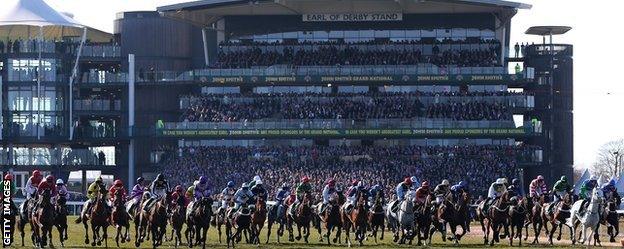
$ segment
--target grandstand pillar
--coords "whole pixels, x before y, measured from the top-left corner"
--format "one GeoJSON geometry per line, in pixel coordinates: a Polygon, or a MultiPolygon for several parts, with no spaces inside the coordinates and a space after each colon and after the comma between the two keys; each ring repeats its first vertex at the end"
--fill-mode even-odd
{"type": "Polygon", "coordinates": [[[129,82],[128,95],[128,133],[129,137],[128,156],[128,173],[127,186],[134,186],[134,174],[135,166],[134,149],[135,145],[134,137],[135,113],[135,58],[134,54],[129,54],[128,57],[129,66],[128,75],[129,82]]]}
{"type": "Polygon", "coordinates": [[[207,38],[207,33],[205,28],[202,28],[202,32],[203,48],[205,64],[206,67],[210,66],[209,65],[208,51],[207,38]]]}
{"type": "Polygon", "coordinates": [[[81,181],[82,191],[83,195],[86,195],[88,186],[87,179],[87,172],[86,170],[82,170],[81,173],[81,181]]]}

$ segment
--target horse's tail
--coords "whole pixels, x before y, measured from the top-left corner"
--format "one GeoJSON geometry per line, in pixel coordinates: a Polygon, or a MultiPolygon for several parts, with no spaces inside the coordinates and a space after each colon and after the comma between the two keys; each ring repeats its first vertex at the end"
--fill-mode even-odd
{"type": "Polygon", "coordinates": [[[74,222],[77,224],[81,223],[82,221],[82,216],[79,216],[74,222]]]}

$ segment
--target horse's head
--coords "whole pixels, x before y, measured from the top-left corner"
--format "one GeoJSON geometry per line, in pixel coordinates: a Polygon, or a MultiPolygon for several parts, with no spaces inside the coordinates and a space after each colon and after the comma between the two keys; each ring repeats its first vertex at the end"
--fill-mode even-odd
{"type": "Polygon", "coordinates": [[[598,203],[602,202],[603,198],[603,193],[602,189],[596,187],[592,192],[592,195],[591,202],[595,202],[598,203]]]}
{"type": "Polygon", "coordinates": [[[124,208],[125,206],[125,200],[124,200],[122,191],[116,191],[114,196],[113,203],[114,207],[119,208],[124,208]]]}
{"type": "Polygon", "coordinates": [[[266,208],[266,203],[263,198],[260,197],[256,199],[256,203],[255,206],[256,210],[265,210],[266,208]]]}
{"type": "Polygon", "coordinates": [[[50,203],[51,195],[51,190],[49,189],[45,189],[41,195],[42,195],[42,202],[46,203],[50,203]]]}

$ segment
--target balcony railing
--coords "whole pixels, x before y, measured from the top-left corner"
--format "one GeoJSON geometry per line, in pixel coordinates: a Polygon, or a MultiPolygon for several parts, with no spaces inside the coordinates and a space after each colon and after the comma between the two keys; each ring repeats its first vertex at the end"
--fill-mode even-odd
{"type": "Polygon", "coordinates": [[[93,100],[74,100],[74,110],[79,111],[121,111],[121,100],[107,100],[95,99],[93,100]]]}

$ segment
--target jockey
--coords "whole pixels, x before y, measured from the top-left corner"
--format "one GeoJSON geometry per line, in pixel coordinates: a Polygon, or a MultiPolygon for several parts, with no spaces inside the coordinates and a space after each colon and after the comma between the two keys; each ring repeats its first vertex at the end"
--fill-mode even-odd
{"type": "MultiPolygon", "coordinates": [[[[251,186],[250,189],[255,199],[256,198],[261,198],[265,201],[267,200],[268,196],[268,192],[264,187],[262,180],[257,180],[256,182],[255,180],[255,184],[252,188],[251,186]]],[[[249,201],[253,202],[254,200],[252,199],[249,201]]]]}
{"type": "Polygon", "coordinates": [[[165,179],[163,174],[158,174],[155,180],[151,183],[150,188],[150,189],[152,193],[152,199],[160,198],[161,197],[166,195],[166,193],[170,191],[170,187],[168,182],[165,179]]]}
{"type": "Polygon", "coordinates": [[[174,188],[174,192],[172,194],[172,202],[173,204],[186,207],[188,204],[188,200],[184,194],[185,194],[185,190],[184,189],[181,185],[178,185],[174,188]]]}
{"type": "Polygon", "coordinates": [[[529,186],[529,194],[531,198],[539,198],[543,195],[547,194],[548,190],[548,189],[545,183],[543,175],[539,175],[535,178],[537,179],[532,180],[529,186]]]}
{"type": "Polygon", "coordinates": [[[248,183],[243,183],[242,187],[236,191],[234,195],[235,199],[235,205],[234,210],[238,210],[241,204],[249,203],[249,201],[253,196],[253,194],[249,189],[248,183]]]}
{"type": "Polygon", "coordinates": [[[295,202],[292,204],[298,204],[303,198],[305,194],[310,194],[312,189],[312,188],[309,182],[311,180],[306,176],[305,176],[301,178],[301,182],[297,187],[296,191],[296,195],[295,202]]]}
{"type": "Polygon", "coordinates": [[[430,186],[428,181],[424,181],[420,184],[422,185],[416,190],[416,202],[418,202],[422,204],[426,201],[427,197],[431,194],[429,185],[430,186]]]}
{"type": "MultiPolygon", "coordinates": [[[[46,180],[41,182],[38,187],[38,193],[40,196],[45,192],[43,191],[49,190],[50,192],[50,202],[53,206],[54,205],[56,200],[57,194],[57,190],[55,184],[55,179],[53,175],[48,175],[47,177],[46,175],[46,180]]],[[[40,197],[40,201],[42,200],[40,197]]],[[[40,203],[37,204],[40,205],[40,203]]]]}
{"type": "Polygon", "coordinates": [[[459,183],[452,186],[451,186],[450,190],[453,196],[453,200],[456,202],[458,197],[462,194],[465,193],[469,192],[468,191],[467,183],[464,181],[460,181],[459,183]]]}
{"type": "Polygon", "coordinates": [[[91,206],[92,204],[95,200],[98,194],[99,193],[106,194],[106,188],[103,182],[102,176],[98,176],[95,181],[89,185],[87,192],[87,195],[88,199],[86,203],[87,208],[84,209],[84,211],[90,211],[91,206]]]}
{"type": "Polygon", "coordinates": [[[259,175],[255,175],[252,181],[248,182],[250,183],[248,184],[250,189],[254,189],[252,188],[258,183],[256,182],[261,181],[261,177],[259,175]]]}
{"type": "Polygon", "coordinates": [[[385,203],[385,198],[384,193],[382,189],[381,185],[377,184],[373,186],[372,186],[368,194],[369,198],[369,202],[373,203],[377,197],[379,194],[379,196],[381,203],[385,203]]]}
{"type": "Polygon", "coordinates": [[[140,203],[144,192],[144,188],[143,184],[144,182],[144,178],[139,176],[136,180],[136,184],[133,186],[130,198],[131,198],[130,202],[132,202],[128,205],[127,211],[130,212],[134,207],[135,206],[140,203]]]}
{"type": "Polygon", "coordinates": [[[283,183],[281,187],[282,188],[279,188],[276,194],[276,196],[275,198],[277,203],[282,203],[290,194],[290,188],[287,183],[283,183]]]}
{"type": "Polygon", "coordinates": [[[197,180],[195,180],[192,185],[188,187],[185,194],[187,199],[191,200],[192,199],[194,198],[195,186],[195,185],[199,183],[199,181],[197,180]]]}
{"type": "MultiPolygon", "coordinates": [[[[332,195],[333,194],[337,193],[335,186],[335,180],[333,179],[328,179],[326,184],[323,189],[322,194],[323,204],[322,202],[323,207],[325,207],[329,202],[332,195]]],[[[323,208],[322,208],[323,211],[325,209],[323,208]]]]}
{"type": "Polygon", "coordinates": [[[118,191],[122,191],[121,194],[122,199],[124,199],[125,201],[126,195],[126,191],[122,181],[118,179],[119,180],[115,180],[114,183],[109,189],[110,200],[113,201],[115,197],[115,195],[118,191]]]}
{"type": "Polygon", "coordinates": [[[221,192],[221,207],[224,211],[227,208],[232,201],[235,193],[237,192],[234,181],[229,181],[226,186],[221,192]]]}
{"type": "Polygon", "coordinates": [[[583,182],[580,190],[579,197],[584,200],[590,199],[591,197],[590,195],[594,188],[598,187],[598,185],[597,178],[594,176],[592,176],[592,178],[583,182]]]}
{"type": "Polygon", "coordinates": [[[34,170],[32,175],[28,180],[24,188],[25,193],[24,194],[26,195],[27,199],[30,199],[37,196],[34,194],[37,192],[37,188],[43,179],[43,177],[39,170],[34,170]]]}
{"type": "Polygon", "coordinates": [[[615,185],[616,183],[614,179],[612,179],[607,183],[603,184],[602,188],[603,192],[604,199],[607,201],[614,199],[616,202],[616,206],[620,206],[621,201],[619,196],[617,192],[617,189],[615,185]]]}
{"type": "Polygon", "coordinates": [[[566,193],[569,193],[572,189],[570,185],[567,181],[567,177],[565,176],[561,176],[560,180],[559,180],[554,184],[553,188],[554,202],[557,203],[564,197],[566,193]]]}
{"type": "Polygon", "coordinates": [[[413,183],[410,177],[406,177],[403,182],[399,183],[396,188],[396,195],[399,202],[403,201],[406,193],[412,188],[413,183]]]}
{"type": "Polygon", "coordinates": [[[351,185],[348,189],[347,192],[347,201],[351,204],[355,203],[358,197],[357,195],[359,191],[358,190],[360,182],[361,181],[356,180],[352,180],[351,185]]]}
{"type": "Polygon", "coordinates": [[[450,184],[448,180],[444,179],[440,184],[436,186],[434,190],[434,194],[436,197],[436,203],[438,204],[442,204],[447,197],[450,192],[450,184]]]}
{"type": "Polygon", "coordinates": [[[485,201],[484,211],[488,211],[487,210],[492,203],[496,200],[501,197],[501,196],[505,191],[506,190],[505,185],[505,181],[507,181],[503,178],[499,178],[494,182],[492,183],[488,191],[488,195],[485,201]]]}
{"type": "Polygon", "coordinates": [[[212,191],[208,178],[204,176],[201,176],[198,181],[198,182],[194,184],[194,198],[195,202],[205,197],[209,198],[212,193],[212,191]]]}
{"type": "Polygon", "coordinates": [[[507,187],[507,191],[510,192],[511,195],[510,196],[519,198],[523,196],[522,193],[522,191],[520,185],[520,181],[516,178],[515,177],[512,181],[512,184],[507,187]]]}
{"type": "Polygon", "coordinates": [[[63,180],[61,179],[57,179],[56,182],[56,187],[59,199],[61,197],[67,200],[68,191],[63,180]]]}

